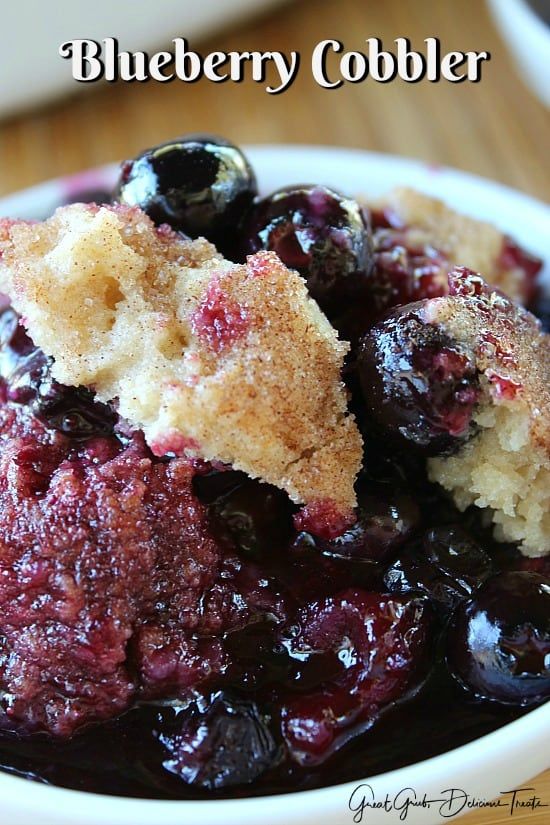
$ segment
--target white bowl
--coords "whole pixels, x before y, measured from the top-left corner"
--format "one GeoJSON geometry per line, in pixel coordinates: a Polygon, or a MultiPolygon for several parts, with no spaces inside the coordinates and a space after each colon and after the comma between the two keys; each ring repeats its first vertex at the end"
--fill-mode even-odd
{"type": "Polygon", "coordinates": [[[210,0],[200,3],[193,0],[157,0],[153,3],[130,0],[95,0],[91,3],[68,0],[27,0],[23,3],[16,2],[3,4],[0,32],[0,53],[2,57],[2,70],[0,74],[0,118],[36,105],[42,106],[59,95],[89,91],[97,87],[97,83],[80,83],[72,78],[71,61],[60,58],[58,50],[62,43],[77,38],[100,41],[107,37],[118,37],[120,50],[145,50],[150,52],[158,48],[172,48],[171,41],[174,36],[186,37],[191,48],[197,48],[206,35],[211,35],[227,25],[250,19],[279,0],[210,0]]]}
{"type": "MultiPolygon", "coordinates": [[[[0,772],[0,822],[4,825],[200,825],[316,825],[347,825],[361,821],[370,825],[389,825],[402,821],[402,810],[365,809],[362,819],[356,809],[363,797],[383,802],[386,796],[399,807],[408,798],[435,800],[428,804],[409,808],[406,819],[408,825],[431,825],[457,813],[464,800],[448,805],[449,789],[463,790],[471,800],[487,801],[532,777],[549,766],[550,707],[550,702],[488,735],[439,756],[357,782],[285,795],[224,801],[156,801],[94,795],[31,782],[0,772]]],[[[528,196],[474,176],[405,159],[366,152],[315,147],[262,147],[251,147],[247,152],[257,172],[263,192],[287,183],[308,182],[326,183],[350,193],[378,195],[396,184],[407,184],[441,197],[460,210],[491,220],[547,261],[544,277],[550,285],[550,208],[528,196]]],[[[49,182],[0,200],[0,215],[19,217],[40,217],[49,213],[65,195],[83,186],[111,186],[117,171],[113,166],[75,177],[49,182]]]]}
{"type": "Polygon", "coordinates": [[[548,80],[548,67],[550,59],[550,25],[542,19],[525,0],[488,0],[492,14],[502,36],[515,59],[527,83],[543,102],[550,107],[550,84],[548,80]]]}

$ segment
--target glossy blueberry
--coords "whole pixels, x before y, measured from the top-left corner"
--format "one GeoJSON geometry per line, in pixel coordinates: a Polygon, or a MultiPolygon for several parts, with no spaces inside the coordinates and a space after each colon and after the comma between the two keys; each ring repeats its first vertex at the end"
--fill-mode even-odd
{"type": "Polygon", "coordinates": [[[118,418],[113,409],[94,400],[93,394],[88,389],[63,386],[51,374],[52,360],[46,357],[40,349],[36,348],[19,322],[19,316],[9,307],[0,312],[0,383],[5,399],[14,403],[28,405],[30,411],[48,427],[76,439],[111,433],[118,418]]]}
{"type": "Polygon", "coordinates": [[[214,470],[207,472],[197,474],[193,479],[193,488],[195,493],[202,503],[209,505],[226,495],[247,481],[248,477],[242,472],[228,469],[224,471],[214,470]]]}
{"type": "Polygon", "coordinates": [[[421,541],[407,548],[386,572],[384,578],[385,583],[390,591],[398,593],[418,592],[427,595],[443,612],[449,612],[460,602],[470,597],[474,591],[494,571],[491,559],[482,547],[459,524],[432,528],[425,533],[421,541]]]}
{"type": "Polygon", "coordinates": [[[209,790],[217,790],[251,783],[273,765],[278,755],[278,747],[270,729],[268,718],[254,701],[221,692],[207,700],[203,699],[194,703],[178,717],[178,731],[169,733],[161,732],[158,738],[169,754],[163,764],[165,769],[175,774],[188,784],[209,790]]]}
{"type": "Polygon", "coordinates": [[[303,185],[281,189],[255,203],[243,227],[244,253],[252,253],[262,250],[273,250],[289,268],[297,270],[304,278],[311,294],[331,318],[351,301],[367,295],[372,264],[372,248],[369,230],[359,204],[324,186],[303,185]]]}
{"type": "Polygon", "coordinates": [[[360,342],[357,363],[364,401],[370,415],[386,438],[395,444],[406,445],[428,456],[451,450],[470,434],[472,415],[478,395],[477,373],[474,364],[455,342],[433,324],[425,323],[422,318],[423,302],[418,302],[395,310],[363,336],[360,342]]]}
{"type": "Polygon", "coordinates": [[[257,184],[252,168],[241,151],[228,141],[211,135],[191,134],[145,151],[135,159],[123,163],[114,198],[125,204],[140,207],[158,224],[166,223],[193,238],[204,236],[226,254],[232,253],[238,224],[257,193],[257,184]]]}
{"type": "MultiPolygon", "coordinates": [[[[309,536],[309,544],[314,543],[316,548],[325,555],[338,559],[379,562],[387,560],[401,546],[408,540],[420,522],[420,511],[414,499],[404,492],[392,489],[387,485],[365,485],[358,493],[357,522],[339,536],[329,541],[323,541],[315,537],[309,536]]],[[[306,539],[304,534],[300,534],[295,546],[304,546],[306,539]]]]}
{"type": "Polygon", "coordinates": [[[550,580],[535,573],[525,572],[506,572],[490,578],[471,599],[458,607],[448,636],[447,659],[452,673],[459,682],[478,697],[510,705],[527,706],[550,698],[550,580]]]}
{"type": "MultiPolygon", "coordinates": [[[[277,550],[281,551],[287,545],[292,529],[292,516],[293,508],[285,493],[271,485],[263,484],[245,477],[240,483],[215,499],[211,504],[209,510],[213,530],[218,537],[227,540],[246,556],[260,556],[277,550]]],[[[222,483],[226,474],[222,472],[222,483]]]]}

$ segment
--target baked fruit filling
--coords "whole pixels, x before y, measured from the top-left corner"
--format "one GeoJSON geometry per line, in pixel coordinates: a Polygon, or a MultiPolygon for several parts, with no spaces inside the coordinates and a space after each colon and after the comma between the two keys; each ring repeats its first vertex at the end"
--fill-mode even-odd
{"type": "Polygon", "coordinates": [[[358,361],[364,396],[371,415],[386,437],[428,456],[429,477],[451,492],[459,509],[464,510],[470,505],[486,508],[495,526],[496,539],[518,543],[525,555],[540,556],[550,551],[550,337],[542,332],[540,323],[533,315],[484,282],[478,274],[460,266],[448,274],[449,292],[445,297],[427,299],[401,307],[373,326],[360,343],[358,361]]]}
{"type": "Polygon", "coordinates": [[[550,698],[550,455],[549,338],[534,315],[541,263],[489,224],[461,216],[437,200],[402,189],[368,207],[324,185],[294,185],[259,199],[253,170],[239,148],[221,139],[194,134],[147,151],[125,165],[110,203],[64,205],[42,223],[1,219],[0,226],[0,424],[0,767],[32,779],[99,792],[168,798],[261,794],[308,788],[359,778],[434,755],[494,729],[550,698]]]}
{"type": "MultiPolygon", "coordinates": [[[[385,245],[402,237],[407,246],[418,253],[422,250],[427,258],[453,265],[466,266],[473,271],[481,273],[487,282],[503,291],[512,299],[526,305],[531,303],[537,295],[537,276],[540,269],[540,261],[518,245],[515,241],[488,222],[472,218],[456,212],[440,200],[405,187],[400,187],[388,193],[382,202],[373,204],[374,222],[379,224],[379,230],[375,235],[377,245],[382,249],[385,245]]],[[[439,285],[443,292],[447,290],[446,278],[440,276],[439,285]]],[[[410,296],[409,300],[420,297],[430,297],[424,290],[423,295],[410,296]]]]}
{"type": "Polygon", "coordinates": [[[550,337],[542,332],[535,317],[486,285],[479,276],[468,270],[458,270],[450,274],[451,297],[432,301],[425,309],[431,323],[440,326],[461,342],[469,356],[475,363],[480,383],[480,396],[472,418],[478,434],[453,455],[432,458],[429,463],[429,476],[451,492],[461,511],[471,504],[490,510],[497,540],[518,542],[525,555],[538,556],[550,553],[550,337]]]}
{"type": "Polygon", "coordinates": [[[245,265],[230,264],[206,240],[188,241],[166,226],[159,228],[138,208],[72,205],[59,209],[52,218],[40,225],[11,225],[2,248],[0,288],[11,295],[37,345],[53,358],[52,375],[65,385],[93,387],[98,400],[116,403],[120,415],[142,431],[154,454],[188,455],[228,464],[285,490],[296,503],[327,503],[346,520],[355,504],[353,484],[361,463],[361,440],[347,404],[341,373],[346,347],[308,293],[302,277],[286,268],[274,253],[264,252],[249,257],[245,265]]]}

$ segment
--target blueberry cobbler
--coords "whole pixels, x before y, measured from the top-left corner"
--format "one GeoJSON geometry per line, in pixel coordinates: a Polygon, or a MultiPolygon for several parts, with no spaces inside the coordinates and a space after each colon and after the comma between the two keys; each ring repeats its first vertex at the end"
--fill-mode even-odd
{"type": "Polygon", "coordinates": [[[535,316],[541,263],[492,226],[460,215],[438,201],[405,188],[365,205],[321,185],[294,185],[259,198],[254,173],[240,149],[220,139],[194,135],[154,148],[123,164],[116,190],[105,203],[71,203],[43,222],[0,220],[0,476],[0,765],[6,771],[38,781],[91,791],[156,798],[210,798],[284,792],[356,779],[443,752],[502,726],[550,698],[550,339],[535,316]]]}

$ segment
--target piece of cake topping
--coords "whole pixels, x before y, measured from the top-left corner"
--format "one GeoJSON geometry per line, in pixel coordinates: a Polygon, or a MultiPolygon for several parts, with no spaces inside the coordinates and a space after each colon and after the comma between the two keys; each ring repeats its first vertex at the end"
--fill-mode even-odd
{"type": "Polygon", "coordinates": [[[259,253],[240,266],[224,260],[206,240],[188,241],[166,227],[157,228],[138,208],[73,205],[59,209],[51,219],[39,224],[5,223],[0,234],[0,289],[9,295],[35,343],[54,359],[53,376],[65,385],[92,387],[100,401],[116,402],[120,416],[142,429],[153,453],[186,455],[224,462],[286,490],[295,503],[330,502],[342,516],[355,506],[354,480],[361,464],[362,441],[352,416],[348,414],[346,394],[340,374],[347,347],[312,300],[301,277],[284,267],[274,253],[259,253]]]}
{"type": "Polygon", "coordinates": [[[550,336],[543,333],[538,320],[466,267],[457,267],[449,272],[447,295],[397,306],[363,336],[358,349],[357,366],[364,401],[374,433],[394,450],[426,459],[430,477],[450,492],[460,511],[473,504],[485,510],[494,523],[496,540],[515,542],[526,555],[539,556],[550,552],[550,336]]]}
{"type": "Polygon", "coordinates": [[[428,464],[431,477],[450,491],[461,510],[472,504],[491,511],[497,540],[519,542],[525,555],[540,556],[550,551],[550,336],[543,333],[536,318],[487,285],[480,276],[464,268],[457,268],[449,274],[450,296],[426,301],[423,311],[424,321],[435,325],[460,344],[474,361],[478,372],[481,395],[473,415],[477,433],[454,454],[430,458],[428,464]]]}
{"type": "MultiPolygon", "coordinates": [[[[524,250],[492,224],[460,213],[450,208],[442,201],[406,187],[399,187],[387,194],[381,201],[374,204],[375,222],[386,224],[389,230],[406,234],[405,247],[428,250],[436,265],[438,252],[452,265],[465,265],[477,272],[481,272],[487,281],[521,303],[528,304],[535,298],[537,287],[536,279],[542,265],[541,261],[524,250]]],[[[383,239],[376,242],[383,248],[383,239]]],[[[410,298],[427,297],[418,295],[410,298]]]]}

